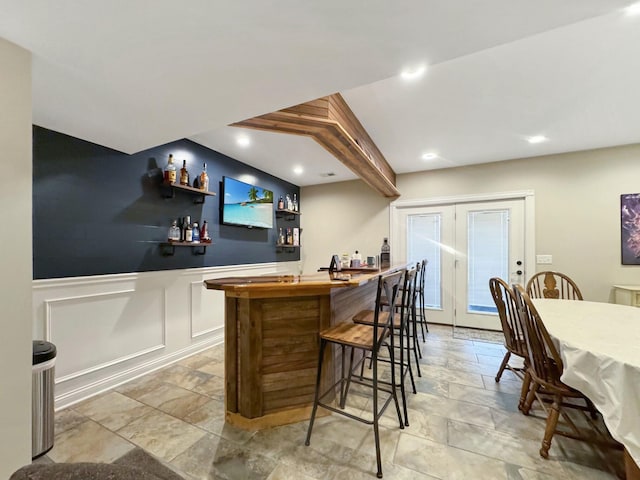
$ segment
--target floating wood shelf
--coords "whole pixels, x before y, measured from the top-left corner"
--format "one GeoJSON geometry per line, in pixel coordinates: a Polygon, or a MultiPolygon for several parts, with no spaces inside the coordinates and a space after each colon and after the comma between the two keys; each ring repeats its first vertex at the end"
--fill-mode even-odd
{"type": "Polygon", "coordinates": [[[217,194],[214,192],[204,190],[194,187],[183,185],[173,182],[162,182],[163,190],[163,197],[168,198],[174,198],[176,189],[182,191],[198,196],[193,202],[200,204],[204,202],[206,196],[214,196],[217,194]]]}
{"type": "Polygon", "coordinates": [[[162,256],[173,256],[175,253],[175,247],[191,247],[193,255],[205,255],[207,246],[213,244],[210,241],[206,242],[201,242],[197,243],[191,242],[183,242],[170,241],[166,242],[162,242],[160,245],[162,249],[162,256]]]}
{"type": "Polygon", "coordinates": [[[310,136],[370,186],[386,197],[398,197],[400,194],[395,185],[396,177],[395,173],[346,102],[340,94],[334,94],[316,100],[231,124],[235,126],[284,133],[310,136]]]}

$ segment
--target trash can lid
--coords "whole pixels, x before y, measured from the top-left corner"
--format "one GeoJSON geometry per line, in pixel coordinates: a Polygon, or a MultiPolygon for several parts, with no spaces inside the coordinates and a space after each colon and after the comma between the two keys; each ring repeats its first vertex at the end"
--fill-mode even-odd
{"type": "Polygon", "coordinates": [[[56,348],[54,344],[46,341],[40,340],[33,340],[33,365],[43,363],[56,357],[56,348]]]}

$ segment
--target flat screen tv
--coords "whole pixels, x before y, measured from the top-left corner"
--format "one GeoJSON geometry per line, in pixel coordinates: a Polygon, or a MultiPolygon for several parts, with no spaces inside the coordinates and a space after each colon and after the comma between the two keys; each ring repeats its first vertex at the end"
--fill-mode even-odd
{"type": "Polygon", "coordinates": [[[223,177],[222,194],[222,206],[221,223],[227,225],[244,226],[250,228],[272,228],[274,212],[273,207],[273,192],[229,177],[223,177]]]}

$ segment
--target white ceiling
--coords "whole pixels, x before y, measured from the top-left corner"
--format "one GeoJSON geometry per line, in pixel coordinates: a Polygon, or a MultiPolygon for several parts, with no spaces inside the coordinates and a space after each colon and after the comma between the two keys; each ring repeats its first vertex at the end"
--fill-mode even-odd
{"type": "Polygon", "coordinates": [[[626,16],[623,10],[631,0],[464,0],[324,0],[320,2],[239,0],[142,1],[0,0],[0,36],[33,52],[33,123],[129,153],[186,137],[301,186],[356,177],[309,138],[225,127],[230,123],[340,91],[397,173],[640,142],[640,54],[640,16],[626,16]],[[397,76],[402,67],[428,63],[427,75],[408,84],[397,76]],[[237,132],[251,137],[252,146],[242,149],[234,143],[237,132]],[[532,146],[524,138],[537,134],[545,134],[550,141],[532,146]],[[440,158],[426,163],[419,158],[425,151],[436,151],[440,158]],[[305,173],[299,176],[292,173],[292,165],[304,166],[305,173]]]}

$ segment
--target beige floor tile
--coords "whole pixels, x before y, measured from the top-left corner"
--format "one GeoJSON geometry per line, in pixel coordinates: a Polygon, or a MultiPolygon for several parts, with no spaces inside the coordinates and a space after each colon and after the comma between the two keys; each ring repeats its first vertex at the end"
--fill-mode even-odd
{"type": "Polygon", "coordinates": [[[156,408],[177,418],[184,419],[191,413],[211,400],[207,397],[169,383],[165,383],[157,386],[154,390],[142,395],[138,396],[139,401],[156,408]]]}
{"type": "Polygon", "coordinates": [[[204,431],[164,413],[157,411],[153,411],[117,431],[122,436],[144,449],[169,462],[207,434],[204,431]]]}
{"type": "Polygon", "coordinates": [[[75,428],[90,419],[71,408],[63,410],[54,413],[54,430],[56,435],[68,430],[75,428]]]}
{"type": "Polygon", "coordinates": [[[403,432],[400,437],[394,463],[444,480],[508,480],[507,465],[502,461],[455,448],[447,445],[434,442],[411,435],[403,432]]]}
{"type": "Polygon", "coordinates": [[[78,425],[72,429],[67,430],[56,436],[53,449],[46,455],[53,461],[57,463],[66,462],[95,462],[110,463],[134,448],[134,445],[114,433],[90,420],[78,425]]]}
{"type": "Polygon", "coordinates": [[[428,416],[437,416],[449,419],[472,423],[472,424],[493,429],[494,425],[490,407],[445,398],[433,395],[419,393],[409,397],[408,402],[409,408],[419,411],[428,416]]]}
{"type": "Polygon", "coordinates": [[[271,474],[269,476],[267,480],[321,480],[329,477],[312,477],[303,473],[299,468],[293,465],[278,464],[271,474]]]}
{"type": "Polygon", "coordinates": [[[202,372],[220,377],[220,378],[224,378],[224,363],[213,362],[200,366],[197,371],[202,372]]]}
{"type": "Polygon", "coordinates": [[[505,393],[494,390],[487,390],[483,388],[477,388],[451,382],[449,386],[449,398],[479,405],[510,411],[517,412],[520,394],[505,393]]]}
{"type": "Polygon", "coordinates": [[[256,431],[248,431],[237,428],[225,422],[225,412],[223,403],[216,400],[210,400],[199,408],[195,410],[185,417],[186,421],[200,428],[205,431],[219,436],[238,444],[243,444],[249,441],[255,435],[256,431]]]}
{"type": "Polygon", "coordinates": [[[173,384],[185,389],[191,389],[206,382],[212,378],[212,375],[199,370],[194,370],[182,365],[176,364],[162,370],[159,374],[164,382],[173,384]]]}
{"type": "Polygon", "coordinates": [[[480,388],[484,388],[484,385],[481,374],[461,371],[454,371],[445,367],[426,365],[421,365],[422,378],[427,378],[462,384],[480,388]]]}
{"type": "Polygon", "coordinates": [[[508,376],[505,372],[499,382],[495,382],[495,375],[484,375],[482,376],[485,389],[520,396],[522,385],[522,381],[516,377],[510,371],[508,376]]]}
{"type": "Polygon", "coordinates": [[[118,392],[111,392],[95,397],[75,406],[74,409],[111,430],[116,431],[134,420],[152,411],[152,408],[142,403],[132,399],[118,392]]]}

